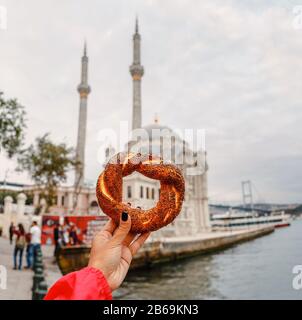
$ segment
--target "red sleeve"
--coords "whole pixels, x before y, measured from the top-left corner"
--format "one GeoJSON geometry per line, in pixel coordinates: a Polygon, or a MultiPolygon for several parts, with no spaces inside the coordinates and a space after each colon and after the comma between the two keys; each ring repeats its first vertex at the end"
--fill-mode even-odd
{"type": "Polygon", "coordinates": [[[112,298],[111,290],[102,272],[95,268],[87,267],[82,270],[70,273],[64,276],[57,281],[49,290],[44,300],[111,300],[112,298]]]}

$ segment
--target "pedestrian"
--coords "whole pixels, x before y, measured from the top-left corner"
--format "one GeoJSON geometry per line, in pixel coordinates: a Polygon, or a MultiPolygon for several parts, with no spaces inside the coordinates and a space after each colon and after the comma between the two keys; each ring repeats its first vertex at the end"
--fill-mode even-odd
{"type": "Polygon", "coordinates": [[[59,225],[56,221],[55,226],[53,230],[53,235],[55,248],[54,251],[54,256],[56,257],[59,247],[60,234],[59,225]]]}
{"type": "Polygon", "coordinates": [[[63,236],[62,240],[64,241],[62,241],[64,246],[68,246],[70,244],[70,240],[69,233],[70,227],[69,223],[65,223],[63,227],[63,236]]]}
{"type": "Polygon", "coordinates": [[[9,228],[9,234],[10,244],[14,243],[13,242],[14,228],[15,230],[14,224],[12,221],[9,228]]]}
{"type": "Polygon", "coordinates": [[[41,247],[41,230],[38,225],[36,221],[33,221],[32,223],[32,227],[30,228],[31,240],[32,247],[33,251],[33,261],[35,264],[36,255],[37,257],[37,252],[41,247]]]}
{"type": "Polygon", "coordinates": [[[79,241],[78,240],[77,232],[76,229],[75,225],[71,225],[69,235],[71,245],[77,245],[79,241]]]}
{"type": "Polygon", "coordinates": [[[13,232],[16,236],[16,239],[14,251],[14,269],[17,270],[17,266],[20,271],[22,267],[22,263],[23,253],[26,243],[25,232],[24,228],[22,224],[18,224],[18,229],[13,232]],[[18,258],[19,256],[19,263],[17,263],[18,258]]]}
{"type": "Polygon", "coordinates": [[[61,225],[59,225],[59,238],[58,243],[59,241],[59,246],[63,246],[64,244],[64,227],[61,225]]]}
{"type": "Polygon", "coordinates": [[[26,245],[27,243],[26,250],[26,258],[27,266],[24,268],[29,269],[32,267],[33,263],[33,246],[31,242],[31,233],[29,232],[25,234],[26,241],[26,245]]]}

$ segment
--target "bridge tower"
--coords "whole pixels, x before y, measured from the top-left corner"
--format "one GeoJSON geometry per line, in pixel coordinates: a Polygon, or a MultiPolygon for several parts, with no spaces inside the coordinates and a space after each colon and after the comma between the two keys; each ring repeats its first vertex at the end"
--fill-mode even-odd
{"type": "Polygon", "coordinates": [[[252,210],[253,210],[253,199],[252,188],[252,184],[250,180],[246,180],[241,182],[242,188],[242,192],[243,206],[252,210]]]}

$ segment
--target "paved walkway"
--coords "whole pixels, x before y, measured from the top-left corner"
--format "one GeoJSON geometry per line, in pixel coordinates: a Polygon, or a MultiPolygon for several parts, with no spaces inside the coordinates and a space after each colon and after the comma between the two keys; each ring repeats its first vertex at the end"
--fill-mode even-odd
{"type": "MultiPolygon", "coordinates": [[[[6,266],[7,272],[7,289],[0,289],[0,300],[27,300],[31,299],[31,289],[33,282],[33,270],[13,270],[13,255],[14,245],[9,245],[9,240],[4,238],[0,237],[0,265],[6,266]]],[[[25,266],[25,257],[23,257],[23,263],[25,266]]]]}
{"type": "MultiPolygon", "coordinates": [[[[33,283],[33,271],[24,269],[20,271],[18,270],[13,270],[13,253],[14,245],[9,245],[9,240],[4,238],[0,237],[0,265],[4,266],[7,270],[7,287],[4,291],[0,286],[0,300],[30,300],[32,294],[31,290],[33,283]]],[[[53,246],[45,246],[42,248],[43,254],[43,259],[45,267],[45,275],[48,286],[51,286],[61,275],[59,270],[52,256],[53,250],[53,246]]],[[[23,265],[25,265],[25,254],[23,254],[23,265]]]]}
{"type": "Polygon", "coordinates": [[[43,260],[45,268],[45,274],[46,282],[49,289],[62,275],[56,262],[53,255],[54,251],[54,246],[50,246],[46,245],[42,246],[43,258],[43,260]]]}

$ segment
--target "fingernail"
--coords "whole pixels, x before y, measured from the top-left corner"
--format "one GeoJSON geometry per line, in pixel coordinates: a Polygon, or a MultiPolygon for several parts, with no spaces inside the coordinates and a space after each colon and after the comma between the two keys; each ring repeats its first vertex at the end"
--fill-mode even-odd
{"type": "Polygon", "coordinates": [[[128,220],[128,214],[125,210],[123,213],[122,211],[122,221],[124,221],[124,222],[128,220]]]}

